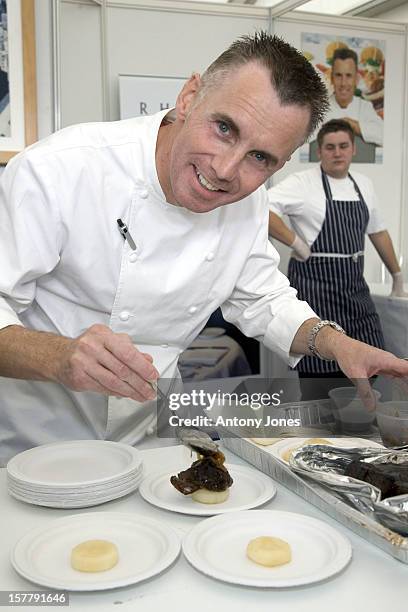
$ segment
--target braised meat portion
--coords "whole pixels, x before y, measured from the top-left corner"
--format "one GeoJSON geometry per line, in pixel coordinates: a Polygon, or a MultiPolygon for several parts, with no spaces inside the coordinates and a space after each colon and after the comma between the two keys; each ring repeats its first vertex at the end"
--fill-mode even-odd
{"type": "Polygon", "coordinates": [[[359,460],[353,460],[347,467],[345,471],[345,475],[361,480],[379,488],[382,493],[382,499],[404,494],[408,494],[408,464],[400,465],[389,463],[369,463],[359,460]]]}
{"type": "Polygon", "coordinates": [[[206,489],[212,491],[224,491],[233,484],[233,480],[230,475],[224,464],[225,458],[222,452],[219,451],[211,455],[204,456],[196,461],[187,469],[170,478],[172,485],[180,492],[185,495],[189,495],[200,489],[206,489]]]}

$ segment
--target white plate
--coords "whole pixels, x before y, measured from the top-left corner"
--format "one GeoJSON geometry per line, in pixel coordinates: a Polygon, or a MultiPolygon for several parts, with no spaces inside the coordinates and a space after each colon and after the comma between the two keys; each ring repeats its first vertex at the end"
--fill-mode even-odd
{"type": "Polygon", "coordinates": [[[28,492],[42,493],[60,495],[84,494],[98,492],[104,492],[107,488],[122,487],[132,484],[135,480],[142,478],[143,469],[135,470],[124,477],[114,479],[107,482],[92,483],[87,485],[67,486],[58,486],[56,487],[43,484],[37,485],[14,478],[8,473],[7,476],[7,484],[10,485],[21,488],[28,492]]]}
{"type": "Polygon", "coordinates": [[[233,465],[226,466],[234,481],[229,490],[229,497],[225,502],[218,504],[204,504],[194,501],[190,496],[186,496],[177,491],[170,481],[170,477],[185,469],[185,466],[176,468],[170,472],[152,474],[142,481],[139,490],[143,498],[151,504],[164,509],[184,514],[207,516],[222,514],[227,512],[245,510],[259,506],[276,496],[276,488],[271,478],[263,473],[245,466],[233,465]]]}
{"type": "MultiPolygon", "coordinates": [[[[289,463],[282,457],[286,452],[292,449],[299,447],[311,438],[287,438],[289,439],[284,439],[271,446],[266,448],[265,450],[285,463],[289,463]]],[[[362,448],[366,447],[371,448],[384,448],[382,445],[376,442],[359,438],[342,437],[342,438],[324,437],[321,439],[326,439],[331,442],[332,446],[337,446],[343,448],[362,448]]]]}
{"type": "Polygon", "coordinates": [[[85,494],[78,493],[77,495],[57,495],[36,493],[30,491],[28,492],[9,483],[8,488],[8,493],[13,497],[28,504],[57,508],[83,508],[97,505],[126,496],[137,489],[141,481],[141,476],[136,480],[125,487],[115,487],[108,488],[103,492],[88,492],[85,494]]]}
{"type": "Polygon", "coordinates": [[[8,487],[25,493],[31,495],[60,498],[65,497],[82,497],[104,495],[109,492],[113,492],[131,487],[142,480],[143,476],[142,472],[133,475],[128,479],[120,479],[101,485],[97,485],[86,487],[36,487],[33,485],[21,482],[8,477],[7,482],[8,487]]]}
{"type": "Polygon", "coordinates": [[[55,443],[39,446],[20,453],[10,460],[7,465],[7,472],[16,480],[41,486],[61,487],[89,485],[94,483],[111,482],[121,478],[142,465],[141,454],[131,446],[115,442],[98,440],[84,440],[55,443]]]}
{"type": "Polygon", "coordinates": [[[349,562],[352,556],[352,548],[349,540],[332,527],[322,521],[300,514],[267,510],[253,510],[228,515],[213,517],[200,522],[185,536],[182,546],[187,560],[200,572],[222,581],[255,587],[288,587],[309,584],[323,580],[341,571],[349,562]],[[271,536],[281,538],[289,543],[292,553],[292,559],[290,563],[277,567],[268,568],[255,563],[246,557],[246,548],[250,540],[260,536],[271,536]]]}
{"type": "Polygon", "coordinates": [[[226,333],[226,329],[219,327],[209,327],[207,328],[206,328],[199,334],[198,339],[213,338],[220,337],[226,333]]]}
{"type": "Polygon", "coordinates": [[[117,513],[85,513],[70,516],[55,520],[47,526],[29,532],[17,543],[11,554],[11,562],[16,571],[31,582],[50,588],[82,591],[103,590],[134,584],[158,574],[168,567],[177,557],[180,551],[180,539],[171,529],[160,522],[133,514],[117,513]],[[90,573],[77,571],[70,566],[71,549],[79,543],[90,539],[105,539],[116,544],[119,555],[119,562],[111,570],[90,573]]]}

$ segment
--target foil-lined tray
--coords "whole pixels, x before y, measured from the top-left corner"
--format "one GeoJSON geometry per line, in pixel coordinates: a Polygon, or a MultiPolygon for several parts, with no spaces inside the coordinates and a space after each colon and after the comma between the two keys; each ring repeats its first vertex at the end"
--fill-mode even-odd
{"type": "MultiPolygon", "coordinates": [[[[361,456],[371,457],[375,460],[394,455],[390,449],[351,449],[317,446],[295,451],[292,458],[293,468],[289,466],[268,451],[269,446],[260,446],[250,439],[236,436],[230,431],[219,431],[224,446],[297,494],[363,538],[405,564],[408,564],[408,496],[398,496],[381,501],[379,489],[338,473],[339,465],[361,456]],[[321,469],[323,461],[326,465],[329,460],[333,464],[326,469],[321,469]]],[[[307,428],[309,438],[311,431],[315,428],[316,436],[321,437],[323,424],[329,425],[327,417],[328,407],[327,400],[310,402],[298,402],[290,407],[292,416],[297,413],[302,420],[302,427],[307,428]]],[[[408,449],[404,449],[398,453],[400,460],[408,458],[408,449]]],[[[297,427],[296,434],[300,431],[297,427]]]]}
{"type": "Polygon", "coordinates": [[[384,525],[404,536],[408,536],[408,494],[382,499],[381,490],[370,484],[344,474],[345,467],[354,460],[362,460],[375,464],[389,464],[396,465],[408,462],[408,447],[401,447],[398,451],[389,449],[382,449],[340,448],[335,446],[315,445],[296,449],[290,459],[290,467],[302,476],[309,478],[320,484],[328,487],[337,493],[361,512],[376,519],[384,525]]]}

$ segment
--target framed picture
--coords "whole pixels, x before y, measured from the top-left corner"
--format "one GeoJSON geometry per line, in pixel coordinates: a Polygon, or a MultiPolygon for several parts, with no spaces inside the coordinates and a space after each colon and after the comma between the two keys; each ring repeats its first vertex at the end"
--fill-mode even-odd
{"type": "MultiPolygon", "coordinates": [[[[355,134],[355,146],[356,152],[353,158],[353,163],[383,163],[385,75],[386,41],[371,34],[363,37],[348,35],[308,32],[301,32],[301,48],[304,55],[314,66],[328,89],[330,106],[324,120],[343,119],[350,124],[355,134]]],[[[318,162],[316,132],[307,144],[300,149],[300,162],[318,162]]]]}
{"type": "Polygon", "coordinates": [[[30,144],[37,140],[37,112],[36,89],[35,52],[35,31],[34,0],[0,0],[0,164],[4,165],[16,154],[30,144]]]}

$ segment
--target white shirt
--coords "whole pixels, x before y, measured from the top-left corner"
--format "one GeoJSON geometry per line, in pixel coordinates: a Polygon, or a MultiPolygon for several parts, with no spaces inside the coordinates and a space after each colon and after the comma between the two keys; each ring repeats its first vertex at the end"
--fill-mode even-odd
{"type": "Polygon", "coordinates": [[[325,117],[324,121],[326,122],[332,119],[347,118],[355,120],[359,122],[361,132],[363,140],[368,143],[373,143],[379,146],[383,146],[383,121],[376,112],[372,103],[357,96],[353,96],[352,100],[346,108],[342,108],[337,102],[334,95],[329,97],[330,107],[325,117]]]}
{"type": "MultiPolygon", "coordinates": [[[[311,247],[320,232],[326,215],[326,198],[322,182],[320,164],[310,169],[290,175],[281,182],[268,190],[270,210],[280,216],[287,215],[295,232],[311,247]]],[[[367,205],[369,213],[369,220],[366,233],[371,234],[387,229],[377,209],[377,200],[372,181],[367,177],[357,172],[352,171],[351,173],[361,192],[367,205]]],[[[338,179],[328,176],[329,183],[332,193],[333,200],[358,201],[359,197],[349,177],[338,179]]]]}
{"type": "MultiPolygon", "coordinates": [[[[151,354],[161,377],[169,379],[177,374],[177,357],[196,337],[213,311],[221,304],[225,318],[234,323],[246,334],[258,338],[294,366],[301,356],[289,356],[291,343],[300,325],[315,314],[306,303],[298,301],[285,276],[278,271],[279,256],[267,239],[268,203],[264,187],[239,202],[202,214],[167,204],[156,173],[155,150],[158,129],[166,111],[153,116],[109,123],[96,123],[68,127],[31,147],[11,161],[3,174],[0,191],[0,328],[16,323],[70,337],[78,336],[94,323],[106,324],[114,331],[129,334],[139,350],[151,354]],[[117,218],[127,224],[138,249],[134,252],[118,231],[117,218]]],[[[0,378],[0,462],[26,448],[42,443],[65,439],[111,439],[134,443],[142,438],[151,425],[155,415],[151,404],[104,396],[89,392],[78,393],[57,384],[0,378]]]]}

